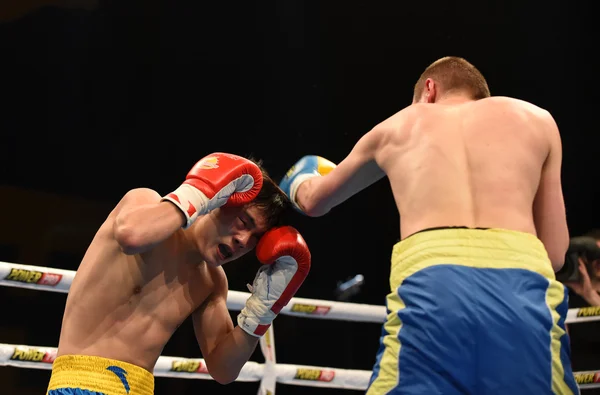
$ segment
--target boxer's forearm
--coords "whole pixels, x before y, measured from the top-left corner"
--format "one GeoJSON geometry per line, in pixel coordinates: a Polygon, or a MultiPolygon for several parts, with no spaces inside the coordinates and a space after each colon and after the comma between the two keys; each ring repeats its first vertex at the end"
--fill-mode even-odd
{"type": "Polygon", "coordinates": [[[344,188],[340,188],[335,185],[332,185],[328,178],[322,177],[313,177],[300,184],[296,196],[296,201],[305,214],[311,217],[318,217],[327,214],[330,210],[344,201],[348,197],[344,188]]]}
{"type": "Polygon", "coordinates": [[[327,175],[319,177],[313,177],[301,183],[298,187],[296,193],[295,200],[298,204],[308,216],[315,217],[324,215],[334,208],[382,178],[387,174],[379,167],[377,163],[368,156],[355,154],[351,154],[327,175]]]}
{"type": "Polygon", "coordinates": [[[233,382],[239,375],[242,368],[252,355],[260,339],[250,335],[240,328],[236,326],[233,331],[230,332],[228,336],[223,339],[219,343],[205,359],[209,372],[214,379],[222,384],[227,384],[233,382]]]}
{"type": "Polygon", "coordinates": [[[328,204],[327,194],[325,194],[321,187],[319,190],[319,181],[322,181],[322,177],[314,177],[305,181],[300,184],[296,193],[296,201],[297,203],[305,214],[312,217],[317,217],[326,214],[331,208],[328,204]]]}
{"type": "Polygon", "coordinates": [[[175,206],[168,202],[160,202],[160,203],[138,206],[122,212],[116,217],[113,229],[115,238],[126,254],[135,254],[145,252],[166,239],[176,231],[182,227],[185,219],[180,210],[175,206]]]}

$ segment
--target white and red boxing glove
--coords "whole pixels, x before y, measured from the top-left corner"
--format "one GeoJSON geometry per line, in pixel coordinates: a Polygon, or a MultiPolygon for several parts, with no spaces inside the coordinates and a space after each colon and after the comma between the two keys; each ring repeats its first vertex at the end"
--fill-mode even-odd
{"type": "Polygon", "coordinates": [[[189,227],[199,215],[203,215],[226,204],[231,205],[242,205],[251,201],[258,195],[263,183],[261,170],[256,164],[245,158],[231,154],[223,153],[213,153],[203,158],[195,164],[180,187],[162,198],[163,201],[169,201],[179,208],[187,219],[184,228],[189,227]]]}
{"type": "Polygon", "coordinates": [[[253,336],[260,337],[266,332],[273,320],[286,305],[295,294],[304,281],[309,272],[311,264],[311,256],[308,246],[297,230],[290,226],[284,226],[271,229],[263,235],[256,248],[256,254],[258,259],[263,265],[259,270],[250,289],[252,293],[237,318],[238,324],[243,330],[253,336]]]}

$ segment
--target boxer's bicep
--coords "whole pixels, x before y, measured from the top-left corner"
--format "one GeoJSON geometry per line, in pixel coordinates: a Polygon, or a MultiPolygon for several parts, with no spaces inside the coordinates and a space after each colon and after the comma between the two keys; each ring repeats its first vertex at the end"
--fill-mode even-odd
{"type": "Polygon", "coordinates": [[[224,272],[219,280],[217,280],[215,290],[203,304],[192,313],[192,318],[195,335],[203,357],[209,366],[210,363],[210,355],[222,339],[226,337],[234,328],[233,323],[227,305],[227,281],[224,272]]]}
{"type": "Polygon", "coordinates": [[[562,156],[562,146],[559,132],[555,122],[551,118],[548,122],[548,136],[550,144],[550,150],[542,169],[540,181],[533,205],[533,215],[538,237],[545,246],[555,271],[559,270],[564,263],[564,259],[569,243],[569,236],[566,218],[566,213],[561,178],[562,156]]]}
{"type": "Polygon", "coordinates": [[[113,218],[113,229],[115,233],[122,222],[129,212],[145,205],[158,203],[161,197],[156,191],[146,188],[136,188],[128,191],[121,199],[112,211],[111,215],[113,218]]]}
{"type": "Polygon", "coordinates": [[[307,181],[315,184],[311,187],[313,196],[310,200],[314,202],[314,211],[324,213],[328,211],[379,180],[386,175],[376,162],[375,158],[381,142],[383,130],[375,128],[363,136],[355,145],[346,158],[339,163],[337,167],[323,177],[317,177],[307,181]]]}
{"type": "Polygon", "coordinates": [[[118,243],[125,254],[135,254],[147,251],[166,239],[182,226],[184,220],[181,211],[174,205],[168,202],[161,202],[161,197],[156,191],[146,188],[139,188],[128,191],[117,205],[111,214],[112,220],[112,236],[118,243]]]}

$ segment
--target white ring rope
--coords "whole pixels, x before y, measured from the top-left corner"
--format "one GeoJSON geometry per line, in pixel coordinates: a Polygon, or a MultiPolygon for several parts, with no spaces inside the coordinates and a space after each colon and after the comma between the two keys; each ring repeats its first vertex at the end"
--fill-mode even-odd
{"type": "MultiPolygon", "coordinates": [[[[260,346],[265,359],[265,364],[249,361],[245,364],[236,380],[250,382],[260,381],[259,394],[275,394],[275,383],[305,386],[366,390],[372,372],[364,370],[353,370],[301,365],[283,364],[276,363],[274,341],[273,324],[261,339],[260,346]]],[[[384,323],[386,316],[385,306],[379,306],[300,298],[292,298],[289,304],[281,310],[281,314],[313,318],[365,322],[384,323]]],[[[0,261],[0,286],[7,286],[57,292],[68,293],[76,272],[67,270],[10,263],[0,261]]],[[[51,369],[56,354],[57,348],[4,344],[0,344],[0,366],[10,366],[22,368],[51,369]]],[[[178,357],[160,356],[155,366],[154,375],[160,377],[191,378],[212,380],[202,359],[191,359],[178,357]]],[[[600,320],[600,306],[569,309],[565,323],[579,323],[600,320]]],[[[575,378],[581,389],[600,388],[600,370],[575,372],[575,378]]],[[[245,292],[228,291],[227,307],[231,310],[237,311],[241,310],[250,294],[245,292]]]]}
{"type": "MultiPolygon", "coordinates": [[[[312,366],[284,364],[273,365],[276,382],[284,384],[317,387],[325,387],[358,390],[365,390],[371,375],[371,371],[351,370],[312,366]]],[[[56,354],[57,348],[6,344],[0,344],[0,366],[11,366],[15,367],[51,370],[56,354]]],[[[176,357],[160,356],[155,366],[154,376],[163,377],[212,380],[207,370],[203,359],[192,359],[176,357]]],[[[245,382],[259,382],[263,376],[266,364],[249,361],[243,367],[236,381],[245,382]]]]}
{"type": "MultiPolygon", "coordinates": [[[[290,300],[289,304],[281,310],[280,314],[310,318],[377,323],[384,323],[387,315],[385,306],[339,302],[324,300],[300,298],[295,297],[290,300]]],[[[75,276],[76,272],[74,271],[10,263],[0,261],[0,285],[57,292],[67,293],[75,276]]],[[[594,321],[600,320],[600,307],[587,307],[581,308],[569,309],[565,322],[569,324],[574,323],[594,321]]],[[[240,311],[244,306],[250,294],[246,292],[228,290],[227,306],[229,310],[240,311]]]]}
{"type": "MultiPolygon", "coordinates": [[[[340,388],[354,390],[366,390],[372,371],[360,370],[349,370],[324,367],[284,364],[275,364],[274,369],[276,382],[283,384],[316,387],[340,388]]],[[[50,370],[56,354],[57,348],[6,344],[0,344],[0,366],[10,366],[22,368],[44,369],[50,370]]],[[[163,377],[212,380],[206,369],[203,359],[191,359],[176,357],[160,356],[155,366],[154,376],[163,377]]],[[[260,381],[267,365],[249,361],[243,367],[236,381],[245,382],[253,382],[260,381]]],[[[600,371],[591,371],[575,372],[575,378],[581,389],[600,388],[600,371]]]]}

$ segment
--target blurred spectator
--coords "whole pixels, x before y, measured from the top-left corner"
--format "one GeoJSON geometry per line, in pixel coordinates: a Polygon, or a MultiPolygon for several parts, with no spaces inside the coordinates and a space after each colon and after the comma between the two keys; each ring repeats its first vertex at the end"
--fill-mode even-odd
{"type": "Polygon", "coordinates": [[[582,236],[572,238],[563,268],[557,274],[557,279],[565,284],[573,292],[583,299],[588,306],[600,306],[600,229],[595,229],[582,236]]]}
{"type": "MultiPolygon", "coordinates": [[[[565,284],[569,290],[569,309],[575,309],[592,305],[600,306],[600,299],[598,293],[600,289],[600,229],[595,229],[582,236],[572,238],[566,258],[564,267],[556,275],[557,279],[565,284]]],[[[598,355],[600,355],[600,321],[593,321],[566,325],[570,337],[572,365],[575,371],[598,370],[598,355]]],[[[590,395],[597,392],[588,390],[590,395]]]]}

